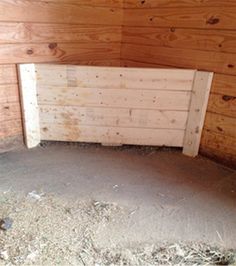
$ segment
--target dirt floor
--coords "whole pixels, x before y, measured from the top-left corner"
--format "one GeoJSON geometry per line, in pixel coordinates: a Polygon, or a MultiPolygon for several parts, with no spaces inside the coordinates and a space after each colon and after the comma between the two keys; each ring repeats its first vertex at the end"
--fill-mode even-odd
{"type": "Polygon", "coordinates": [[[34,265],[130,265],[189,264],[193,265],[210,264],[233,264],[236,257],[236,172],[201,157],[194,159],[182,155],[180,151],[163,149],[122,147],[123,148],[111,148],[94,145],[61,144],[55,143],[34,149],[11,152],[0,155],[0,220],[9,217],[14,222],[9,230],[0,230],[0,265],[34,265]]]}

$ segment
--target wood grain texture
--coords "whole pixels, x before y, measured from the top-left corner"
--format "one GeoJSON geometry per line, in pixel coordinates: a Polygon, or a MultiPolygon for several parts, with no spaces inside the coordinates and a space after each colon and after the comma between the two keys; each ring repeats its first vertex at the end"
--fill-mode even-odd
{"type": "Polygon", "coordinates": [[[16,84],[7,84],[5,85],[0,85],[0,103],[6,103],[15,102],[19,102],[19,96],[18,85],[16,84]]]}
{"type": "MultiPolygon", "coordinates": [[[[123,67],[127,67],[140,68],[138,67],[145,68],[154,68],[171,69],[175,69],[176,67],[166,65],[162,64],[152,63],[141,62],[137,59],[138,60],[132,60],[124,59],[124,57],[121,61],[121,66],[123,67]]],[[[177,68],[180,69],[182,68],[177,68]]],[[[124,48],[124,45],[123,46],[124,48]]]]}
{"type": "Polygon", "coordinates": [[[12,141],[12,143],[20,143],[16,140],[22,139],[21,111],[20,110],[19,95],[17,83],[17,79],[16,66],[12,64],[7,65],[0,65],[0,150],[5,151],[12,147],[9,142],[12,141]]]}
{"type": "Polygon", "coordinates": [[[44,86],[42,87],[37,87],[38,96],[38,100],[39,104],[72,105],[72,106],[77,105],[83,106],[98,107],[131,108],[155,109],[158,110],[177,110],[184,111],[188,110],[189,106],[190,97],[191,93],[186,91],[158,91],[137,89],[135,92],[131,89],[127,89],[124,91],[121,89],[104,89],[90,88],[72,87],[69,89],[66,87],[62,87],[44,86]]]}
{"type": "Polygon", "coordinates": [[[12,120],[8,120],[3,122],[5,123],[1,123],[0,132],[0,139],[2,139],[13,136],[22,136],[22,120],[20,119],[16,119],[12,120]]]}
{"type": "Polygon", "coordinates": [[[0,96],[2,121],[1,122],[1,150],[4,150],[4,143],[10,148],[9,141],[15,143],[15,138],[22,139],[22,131],[8,131],[10,120],[21,116],[19,109],[11,107],[19,104],[18,87],[17,89],[16,63],[48,62],[67,63],[71,63],[85,65],[93,65],[120,66],[121,34],[121,27],[123,0],[50,0],[46,1],[42,0],[2,0],[0,3],[0,63],[6,65],[0,65],[0,96]],[[15,136],[15,132],[21,136],[15,136]],[[6,136],[6,143],[4,137],[4,133],[6,136]]]}
{"type": "Polygon", "coordinates": [[[64,63],[68,62],[78,64],[83,61],[101,61],[105,60],[106,61],[115,59],[119,59],[119,43],[98,43],[93,44],[89,43],[85,44],[69,43],[43,43],[41,44],[4,44],[0,45],[0,61],[3,63],[19,63],[42,62],[60,62],[64,63]]]}
{"type": "Polygon", "coordinates": [[[18,81],[17,82],[16,66],[14,64],[8,65],[1,65],[0,63],[0,85],[7,84],[16,84],[18,81]]]}
{"type": "Polygon", "coordinates": [[[128,68],[88,67],[83,66],[65,65],[35,64],[37,83],[37,99],[38,99],[41,134],[42,140],[75,141],[98,142],[102,143],[119,144],[154,145],[182,146],[183,142],[191,97],[193,80],[195,76],[195,70],[144,69],[128,68]]]}
{"type": "Polygon", "coordinates": [[[124,6],[125,10],[124,15],[124,22],[122,44],[121,51],[122,65],[129,67],[139,67],[192,68],[200,70],[211,71],[215,72],[208,108],[204,131],[201,142],[201,152],[216,159],[226,162],[232,162],[235,157],[235,153],[230,146],[235,145],[234,140],[236,134],[232,125],[236,126],[235,100],[236,92],[235,49],[235,39],[236,33],[235,26],[235,12],[236,2],[231,0],[216,1],[208,0],[161,0],[157,1],[153,0],[124,0],[124,6]],[[234,139],[226,141],[230,137],[234,139]],[[223,142],[223,149],[221,146],[223,142]]]}
{"type": "Polygon", "coordinates": [[[42,130],[41,131],[41,136],[42,140],[74,141],[89,142],[99,143],[103,140],[103,143],[122,144],[148,145],[171,146],[176,146],[178,147],[183,145],[184,130],[151,129],[139,128],[135,129],[131,128],[110,127],[100,127],[84,126],[74,125],[70,126],[65,123],[64,125],[56,124],[52,125],[51,123],[41,123],[42,130]]]}
{"type": "Polygon", "coordinates": [[[205,129],[209,130],[209,131],[224,135],[225,136],[229,136],[233,138],[236,138],[236,127],[235,118],[226,116],[225,115],[208,112],[207,111],[205,122],[205,129]]]}
{"type": "Polygon", "coordinates": [[[231,137],[223,134],[219,134],[206,129],[204,130],[203,131],[203,136],[202,136],[200,152],[205,155],[211,158],[220,162],[221,164],[224,163],[230,166],[231,167],[235,168],[236,162],[236,139],[235,137],[231,137]]]}
{"type": "Polygon", "coordinates": [[[236,54],[219,53],[207,51],[199,50],[192,50],[176,48],[175,49],[167,47],[159,46],[155,47],[153,46],[134,44],[126,44],[122,50],[122,59],[139,61],[145,63],[151,63],[170,66],[202,70],[209,71],[226,74],[236,75],[236,54]]]}
{"type": "Polygon", "coordinates": [[[177,0],[179,1],[173,0],[125,0],[124,3],[124,7],[127,8],[170,8],[177,7],[175,8],[189,7],[193,8],[200,7],[218,7],[227,6],[231,7],[236,6],[236,2],[233,0],[177,0]]]}
{"type": "Polygon", "coordinates": [[[236,76],[226,75],[219,74],[215,74],[214,77],[211,91],[212,93],[221,94],[227,96],[232,96],[236,97],[236,76]]]}
{"type": "Polygon", "coordinates": [[[61,42],[66,43],[64,42],[83,43],[98,43],[103,42],[107,43],[114,42],[121,42],[121,26],[80,25],[72,24],[60,24],[38,23],[12,23],[2,22],[0,25],[0,44],[4,44],[29,43],[47,43],[49,42],[54,43],[61,42]]]}
{"type": "Polygon", "coordinates": [[[194,80],[193,84],[191,100],[189,109],[189,113],[186,127],[184,141],[183,150],[183,154],[194,157],[198,155],[199,148],[202,131],[203,126],[205,118],[206,108],[207,110],[208,99],[210,91],[213,75],[213,73],[200,71],[197,71],[194,80]]]}
{"type": "Polygon", "coordinates": [[[14,0],[2,0],[0,3],[0,21],[10,22],[33,22],[67,24],[73,24],[114,25],[120,25],[121,21],[122,9],[113,7],[102,7],[93,5],[93,6],[82,5],[78,2],[62,1],[59,2],[55,1],[40,1],[20,0],[22,1],[14,0]]]}
{"type": "Polygon", "coordinates": [[[25,143],[28,148],[32,148],[37,146],[40,142],[40,134],[39,115],[39,111],[37,97],[37,89],[36,85],[37,83],[35,65],[33,64],[23,64],[19,65],[18,64],[19,82],[20,92],[22,109],[23,119],[24,131],[25,143]]]}
{"type": "MultiPolygon", "coordinates": [[[[61,4],[62,3],[70,3],[78,5],[86,6],[90,6],[95,8],[98,7],[108,7],[115,8],[113,7],[122,8],[123,6],[123,0],[87,0],[47,0],[47,2],[57,3],[61,4]]],[[[30,2],[43,2],[43,0],[30,0],[30,2]]]]}
{"type": "Polygon", "coordinates": [[[234,30],[236,22],[236,7],[229,7],[222,6],[218,7],[214,7],[182,8],[151,8],[135,9],[129,8],[125,9],[125,12],[123,24],[126,26],[157,27],[176,27],[208,29],[230,29],[234,30]]]}
{"type": "Polygon", "coordinates": [[[12,102],[10,103],[1,103],[0,108],[0,118],[1,126],[6,121],[10,120],[21,119],[21,113],[20,106],[19,102],[12,103],[12,102]]]}
{"type": "Polygon", "coordinates": [[[41,105],[40,110],[40,120],[49,123],[54,123],[61,124],[64,120],[70,125],[76,124],[90,126],[122,127],[143,128],[181,129],[184,130],[186,126],[186,124],[188,113],[187,111],[161,111],[141,109],[123,108],[108,108],[92,107],[70,106],[61,106],[41,105]]]}
{"type": "Polygon", "coordinates": [[[233,117],[235,120],[236,122],[236,98],[235,96],[231,96],[218,94],[212,93],[209,98],[208,111],[211,112],[228,116],[233,117]]]}
{"type": "Polygon", "coordinates": [[[48,86],[71,87],[90,88],[115,89],[142,89],[155,90],[192,91],[192,82],[195,74],[194,70],[179,70],[171,69],[173,70],[159,69],[140,69],[136,68],[104,67],[90,67],[69,65],[71,66],[64,65],[38,64],[36,65],[37,75],[37,81],[38,87],[48,86]]]}
{"type": "Polygon", "coordinates": [[[173,28],[139,27],[124,27],[123,32],[122,43],[124,44],[128,43],[133,44],[145,45],[166,47],[173,48],[178,48],[196,50],[213,51],[217,52],[236,53],[236,31],[223,30],[219,31],[219,30],[188,29],[184,28],[184,29],[172,27],[173,28]]]}

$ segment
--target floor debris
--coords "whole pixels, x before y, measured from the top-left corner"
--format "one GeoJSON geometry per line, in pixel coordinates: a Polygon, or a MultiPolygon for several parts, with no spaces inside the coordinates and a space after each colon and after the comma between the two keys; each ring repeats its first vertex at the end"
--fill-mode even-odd
{"type": "MultiPolygon", "coordinates": [[[[76,202],[67,200],[63,200],[54,195],[44,195],[43,200],[29,200],[29,195],[16,195],[8,193],[3,195],[4,199],[0,206],[0,213],[6,217],[11,216],[14,221],[14,227],[8,231],[0,231],[0,265],[95,265],[99,266],[112,265],[131,265],[135,266],[140,265],[187,265],[229,265],[235,263],[236,255],[236,250],[225,250],[218,247],[214,247],[201,243],[127,243],[121,247],[115,240],[111,234],[112,245],[108,247],[97,241],[96,235],[100,233],[99,229],[114,225],[118,226],[122,223],[127,223],[131,213],[137,210],[131,210],[117,204],[95,200],[80,201],[76,202]]],[[[32,195],[42,195],[36,193],[32,195]]]]}
{"type": "Polygon", "coordinates": [[[35,191],[30,192],[28,193],[28,197],[35,200],[41,200],[41,197],[45,194],[43,193],[40,194],[35,191]]]}
{"type": "Polygon", "coordinates": [[[8,230],[12,227],[13,221],[11,218],[7,217],[0,220],[0,229],[4,230],[8,230]]]}
{"type": "Polygon", "coordinates": [[[9,259],[8,252],[6,251],[1,251],[0,254],[0,259],[7,261],[9,259]]]}

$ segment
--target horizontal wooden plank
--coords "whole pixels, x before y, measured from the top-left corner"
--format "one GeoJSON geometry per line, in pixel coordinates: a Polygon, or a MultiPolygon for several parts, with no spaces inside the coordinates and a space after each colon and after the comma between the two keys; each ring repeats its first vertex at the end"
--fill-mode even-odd
{"type": "Polygon", "coordinates": [[[126,89],[125,92],[120,89],[109,89],[89,88],[69,87],[71,88],[63,87],[59,87],[47,86],[45,85],[41,87],[37,87],[38,97],[38,101],[39,105],[43,104],[50,105],[70,105],[93,107],[108,107],[131,108],[149,109],[164,110],[180,110],[185,111],[189,109],[190,96],[191,92],[185,91],[174,91],[136,90],[135,92],[131,89],[126,89]]]}
{"type": "Polygon", "coordinates": [[[10,23],[2,22],[0,25],[0,44],[13,43],[45,43],[52,42],[50,43],[61,42],[86,42],[84,43],[93,42],[97,43],[100,42],[121,42],[121,26],[101,26],[97,25],[91,26],[71,24],[56,24],[28,23],[10,23]]]}
{"type": "Polygon", "coordinates": [[[14,120],[9,120],[2,122],[1,121],[0,134],[0,139],[2,138],[11,137],[9,136],[14,136],[22,134],[22,123],[21,119],[16,120],[16,119],[14,120]]]}
{"type": "Polygon", "coordinates": [[[236,97],[232,96],[223,95],[219,94],[211,93],[209,98],[208,107],[207,111],[215,113],[232,117],[236,118],[236,97]]]}
{"type": "Polygon", "coordinates": [[[175,48],[163,47],[158,47],[143,45],[125,44],[122,49],[122,59],[129,60],[139,61],[145,63],[150,63],[166,65],[176,67],[181,67],[193,69],[204,70],[219,73],[227,74],[236,75],[236,54],[220,53],[212,52],[208,51],[192,50],[175,48]]]}
{"type": "Polygon", "coordinates": [[[183,142],[184,130],[172,130],[152,129],[136,128],[135,130],[132,128],[108,127],[97,127],[87,126],[71,125],[65,124],[63,125],[47,123],[41,123],[41,136],[42,140],[70,141],[92,142],[99,143],[128,144],[142,145],[173,146],[182,146],[183,142]]]}
{"type": "Polygon", "coordinates": [[[21,118],[21,111],[19,102],[15,102],[17,103],[1,103],[0,106],[0,122],[2,123],[3,121],[19,119],[21,118]]]}
{"type": "MultiPolygon", "coordinates": [[[[123,0],[87,0],[47,0],[47,2],[58,3],[60,4],[65,3],[70,3],[78,5],[84,5],[94,7],[94,8],[99,7],[123,7],[123,0]]],[[[44,0],[30,0],[30,2],[44,2],[44,0]]]]}
{"type": "Polygon", "coordinates": [[[0,85],[5,84],[16,84],[17,82],[16,66],[12,64],[10,65],[1,65],[0,63],[0,85]]]}
{"type": "Polygon", "coordinates": [[[66,62],[75,63],[80,63],[85,61],[89,63],[95,61],[106,61],[114,59],[119,59],[120,54],[119,50],[120,44],[118,43],[54,43],[44,43],[40,44],[5,44],[0,45],[0,62],[4,64],[5,63],[21,63],[44,62],[60,62],[64,63],[66,62]]]}
{"type": "Polygon", "coordinates": [[[77,87],[84,88],[99,88],[140,89],[167,90],[171,90],[192,91],[192,84],[195,72],[194,70],[186,70],[146,69],[128,68],[95,67],[56,65],[38,64],[36,65],[37,75],[37,82],[38,86],[48,85],[53,86],[77,87]]]}
{"type": "Polygon", "coordinates": [[[16,84],[9,84],[7,85],[0,85],[0,103],[6,103],[15,102],[19,102],[19,96],[18,85],[16,84]]]}
{"type": "Polygon", "coordinates": [[[19,1],[13,0],[2,0],[0,3],[0,21],[10,22],[33,22],[56,23],[82,24],[107,25],[120,25],[122,16],[122,9],[118,8],[91,6],[82,5],[78,2],[62,1],[59,3],[56,1],[37,1],[23,0],[19,1]]]}
{"type": "Polygon", "coordinates": [[[85,107],[73,106],[50,106],[40,105],[40,121],[44,123],[60,124],[79,125],[93,126],[120,127],[145,128],[155,128],[178,129],[185,129],[188,115],[188,111],[169,111],[147,110],[134,109],[114,108],[85,107]]]}
{"type": "Polygon", "coordinates": [[[143,0],[145,1],[139,0],[124,0],[124,7],[127,8],[170,8],[177,7],[175,8],[190,7],[194,8],[199,7],[215,7],[230,6],[228,7],[236,6],[236,4],[235,0],[203,0],[205,1],[199,0],[143,0]]]}
{"type": "Polygon", "coordinates": [[[236,138],[236,117],[230,117],[219,114],[217,114],[208,112],[206,113],[205,124],[205,129],[207,129],[211,131],[211,132],[215,132],[219,134],[221,134],[225,136],[230,136],[236,138]]]}
{"type": "Polygon", "coordinates": [[[236,162],[236,138],[215,133],[208,130],[204,130],[203,133],[201,143],[201,153],[213,159],[217,159],[220,163],[226,163],[231,166],[235,168],[236,162]]]}
{"type": "Polygon", "coordinates": [[[221,94],[227,96],[232,96],[236,97],[236,76],[220,74],[215,74],[214,77],[211,92],[214,93],[221,94]]]}
{"type": "Polygon", "coordinates": [[[226,7],[222,5],[218,7],[181,8],[157,8],[135,9],[125,9],[124,19],[123,24],[127,26],[160,27],[174,27],[191,28],[214,29],[230,29],[235,30],[236,20],[236,7],[226,7]]]}
{"type": "Polygon", "coordinates": [[[218,30],[186,29],[172,28],[142,27],[123,27],[123,34],[122,43],[130,43],[142,45],[161,46],[176,48],[192,49],[208,51],[224,52],[231,53],[236,53],[236,31],[218,30]]]}

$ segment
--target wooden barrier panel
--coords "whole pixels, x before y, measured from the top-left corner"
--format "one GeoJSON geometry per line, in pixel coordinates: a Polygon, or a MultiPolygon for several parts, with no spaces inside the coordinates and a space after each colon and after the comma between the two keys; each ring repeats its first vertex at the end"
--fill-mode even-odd
{"type": "Polygon", "coordinates": [[[24,65],[19,65],[18,71],[19,71],[21,98],[23,113],[23,117],[25,136],[25,142],[28,148],[36,147],[40,142],[40,130],[39,125],[40,127],[37,98],[35,68],[34,64],[26,64],[24,65]]]}
{"type": "Polygon", "coordinates": [[[194,70],[160,69],[144,69],[113,67],[89,67],[66,65],[57,65],[38,64],[34,65],[21,65],[20,69],[22,94],[25,117],[30,117],[26,120],[25,130],[31,131],[26,136],[36,141],[27,146],[36,146],[40,140],[97,142],[105,144],[127,144],[168,146],[183,147],[186,154],[194,156],[198,153],[199,144],[212,75],[206,72],[198,72],[194,70]],[[27,101],[27,94],[24,95],[24,90],[29,90],[29,83],[37,101],[31,104],[27,101]],[[29,69],[31,73],[29,79],[30,83],[26,81],[29,69]],[[38,114],[40,123],[34,127],[38,114]],[[191,132],[198,128],[197,136],[191,132]],[[190,141],[194,145],[189,145],[190,141]],[[198,113],[195,112],[198,107],[198,113]]]}

